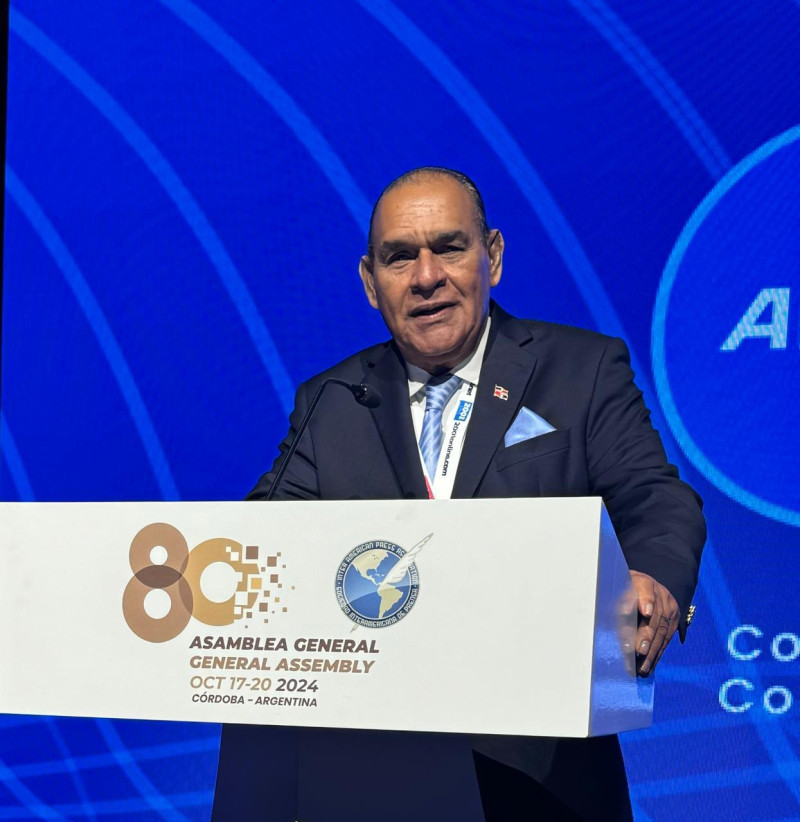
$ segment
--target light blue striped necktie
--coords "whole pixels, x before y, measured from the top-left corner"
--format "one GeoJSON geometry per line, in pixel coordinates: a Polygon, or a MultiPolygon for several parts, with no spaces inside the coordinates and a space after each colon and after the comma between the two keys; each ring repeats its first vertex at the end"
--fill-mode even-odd
{"type": "Polygon", "coordinates": [[[434,377],[425,384],[426,397],[423,426],[419,446],[431,483],[435,474],[442,443],[442,415],[445,407],[461,383],[461,379],[454,375],[446,374],[439,377],[434,377]]]}

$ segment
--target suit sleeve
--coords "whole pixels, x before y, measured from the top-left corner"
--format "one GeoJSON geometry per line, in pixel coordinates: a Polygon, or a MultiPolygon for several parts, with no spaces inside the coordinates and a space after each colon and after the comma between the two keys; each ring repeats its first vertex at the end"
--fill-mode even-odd
{"type": "MultiPolygon", "coordinates": [[[[311,428],[310,425],[305,431],[289,464],[274,498],[276,500],[315,500],[320,498],[319,486],[311,428]]],[[[309,384],[303,384],[298,388],[295,399],[295,406],[289,418],[290,425],[288,433],[279,446],[279,452],[269,472],[264,474],[247,497],[248,500],[265,500],[270,490],[276,474],[284,460],[309,404],[309,384]]]]}
{"type": "Polygon", "coordinates": [[[641,392],[635,387],[627,348],[622,340],[612,339],[608,344],[599,362],[587,426],[587,456],[590,480],[594,492],[603,497],[630,569],[650,575],[667,588],[677,601],[681,614],[681,637],[685,632],[685,620],[696,585],[701,552],[705,541],[706,531],[701,499],[689,486],[680,480],[677,469],[668,462],[659,435],[652,426],[641,392]]]}

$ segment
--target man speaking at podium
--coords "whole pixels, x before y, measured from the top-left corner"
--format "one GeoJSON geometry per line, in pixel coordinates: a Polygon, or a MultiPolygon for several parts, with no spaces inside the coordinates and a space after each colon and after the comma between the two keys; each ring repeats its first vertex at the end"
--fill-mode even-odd
{"type": "MultiPolygon", "coordinates": [[[[685,636],[705,532],[699,499],[669,465],[631,372],[624,342],[579,329],[513,318],[490,300],[490,290],[501,280],[504,243],[501,232],[488,227],[482,198],[471,179],[450,169],[426,167],[403,174],[384,190],[372,213],[367,254],[361,259],[360,274],[369,303],[380,311],[393,339],[360,352],[300,387],[280,457],[251,493],[251,499],[265,499],[316,389],[329,376],[369,387],[381,401],[374,409],[357,405],[349,393],[333,386],[325,392],[274,493],[276,499],[357,499],[588,496],[603,496],[627,561],[638,600],[639,626],[635,642],[640,675],[650,675],[676,630],[685,636]]],[[[349,768],[372,769],[375,759],[393,763],[397,782],[412,790],[411,805],[398,819],[466,819],[454,811],[456,795],[481,806],[487,820],[564,819],[626,820],[632,815],[617,737],[578,739],[486,737],[229,727],[224,729],[214,818],[282,819],[281,814],[263,816],[269,780],[296,780],[297,810],[287,812],[305,822],[394,820],[385,803],[380,811],[364,797],[364,812],[341,805],[335,791],[349,768]],[[411,770],[410,784],[400,777],[398,768],[411,770]]]]}

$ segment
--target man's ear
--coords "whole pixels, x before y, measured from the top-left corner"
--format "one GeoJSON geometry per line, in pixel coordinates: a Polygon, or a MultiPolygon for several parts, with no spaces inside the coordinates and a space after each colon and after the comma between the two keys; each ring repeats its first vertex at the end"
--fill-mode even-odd
{"type": "Polygon", "coordinates": [[[498,229],[494,229],[490,232],[487,244],[487,249],[490,265],[490,284],[492,288],[499,284],[502,274],[502,263],[504,248],[504,239],[501,233],[498,229]]]}
{"type": "Polygon", "coordinates": [[[379,309],[374,281],[373,268],[373,262],[368,255],[363,255],[359,264],[359,274],[368,300],[371,306],[376,309],[379,309]]]}

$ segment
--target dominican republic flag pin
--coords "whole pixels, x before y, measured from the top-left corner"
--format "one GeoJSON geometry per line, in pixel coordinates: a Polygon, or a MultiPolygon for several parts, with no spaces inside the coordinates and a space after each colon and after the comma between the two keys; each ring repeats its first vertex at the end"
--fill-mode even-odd
{"type": "Polygon", "coordinates": [[[494,392],[494,396],[503,400],[507,401],[509,397],[508,389],[495,384],[494,392]]]}

